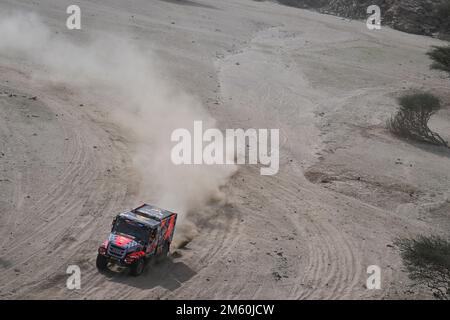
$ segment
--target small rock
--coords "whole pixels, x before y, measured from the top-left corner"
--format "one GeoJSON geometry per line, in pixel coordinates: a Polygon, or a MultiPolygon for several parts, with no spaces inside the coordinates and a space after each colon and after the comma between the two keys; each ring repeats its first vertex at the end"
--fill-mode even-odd
{"type": "Polygon", "coordinates": [[[277,281],[281,280],[282,277],[281,276],[278,272],[273,272],[272,274],[275,280],[277,281]]]}

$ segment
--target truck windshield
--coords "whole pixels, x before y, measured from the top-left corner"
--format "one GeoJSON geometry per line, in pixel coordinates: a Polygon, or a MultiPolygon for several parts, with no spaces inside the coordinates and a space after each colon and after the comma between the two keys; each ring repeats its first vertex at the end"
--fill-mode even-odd
{"type": "Polygon", "coordinates": [[[131,221],[127,220],[118,219],[114,227],[113,231],[117,233],[121,233],[122,234],[131,236],[136,239],[141,241],[145,241],[148,237],[148,232],[147,228],[141,226],[131,221]]]}

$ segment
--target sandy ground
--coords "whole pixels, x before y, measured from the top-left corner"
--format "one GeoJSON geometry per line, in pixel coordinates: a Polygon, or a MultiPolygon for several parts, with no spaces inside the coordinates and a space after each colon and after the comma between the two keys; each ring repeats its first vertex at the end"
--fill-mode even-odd
{"type": "Polygon", "coordinates": [[[84,42],[90,30],[127,36],[135,43],[152,49],[161,60],[160,66],[180,88],[200,98],[221,128],[279,128],[281,133],[281,166],[278,175],[263,177],[256,166],[242,166],[224,188],[228,201],[226,206],[210,206],[211,220],[184,249],[178,249],[167,262],[147,269],[142,277],[132,278],[124,273],[99,274],[95,267],[96,249],[107,235],[112,216],[145,200],[139,190],[140,178],[136,176],[130,157],[130,136],[105,118],[105,106],[91,94],[65,86],[31,85],[30,79],[35,67],[25,61],[0,55],[0,298],[141,299],[212,299],[223,298],[258,299],[429,298],[426,292],[411,288],[394,243],[395,238],[423,234],[444,234],[450,228],[450,153],[441,150],[394,139],[384,128],[385,121],[396,110],[395,97],[409,88],[431,89],[448,103],[432,123],[434,129],[450,140],[449,81],[441,73],[429,70],[430,61],[425,54],[429,47],[440,42],[430,38],[410,35],[385,28],[378,32],[369,31],[362,22],[352,21],[269,3],[246,0],[214,1],[110,0],[78,1],[83,13],[83,30],[77,32],[65,30],[66,8],[71,1],[53,1],[1,0],[0,8],[37,12],[54,31],[66,33],[76,41],[84,42]],[[82,289],[71,291],[66,288],[66,267],[77,263],[82,269],[82,289]],[[382,290],[365,289],[368,265],[379,265],[382,270],[382,290]]]}

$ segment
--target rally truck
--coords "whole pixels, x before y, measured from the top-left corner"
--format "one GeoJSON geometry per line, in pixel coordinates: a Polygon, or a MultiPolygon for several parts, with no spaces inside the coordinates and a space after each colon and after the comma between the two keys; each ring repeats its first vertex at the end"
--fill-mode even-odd
{"type": "Polygon", "coordinates": [[[97,268],[101,271],[107,269],[109,264],[113,264],[130,268],[131,275],[136,276],[140,275],[143,271],[147,260],[154,258],[158,260],[168,256],[177,218],[177,214],[157,207],[149,204],[144,204],[139,207],[132,210],[119,214],[113,219],[111,232],[107,240],[99,247],[96,262],[97,268]]]}

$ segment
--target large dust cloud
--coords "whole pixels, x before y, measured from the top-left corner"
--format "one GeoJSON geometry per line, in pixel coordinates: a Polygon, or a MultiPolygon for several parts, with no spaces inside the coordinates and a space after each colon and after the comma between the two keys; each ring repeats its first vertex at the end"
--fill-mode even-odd
{"type": "MultiPolygon", "coordinates": [[[[180,213],[176,242],[184,242],[197,233],[194,223],[187,217],[194,216],[196,211],[213,199],[223,199],[220,189],[237,169],[234,165],[211,166],[203,165],[189,165],[176,166],[172,164],[170,157],[173,144],[170,140],[172,131],[177,128],[191,129],[195,120],[203,120],[203,127],[215,127],[215,121],[205,110],[199,100],[172,85],[158,68],[157,57],[151,52],[140,50],[124,39],[108,35],[96,36],[91,34],[89,43],[83,46],[51,31],[36,14],[15,13],[0,16],[0,54],[4,56],[19,56],[35,66],[34,75],[40,81],[48,81],[52,83],[62,83],[76,90],[94,90],[108,97],[108,112],[111,122],[125,129],[129,134],[132,144],[130,155],[141,178],[139,182],[142,196],[157,205],[180,213]]],[[[99,100],[99,105],[106,103],[99,100]]]]}

